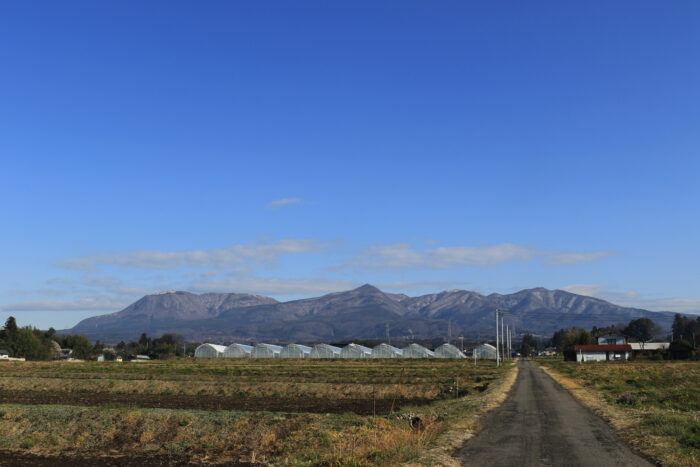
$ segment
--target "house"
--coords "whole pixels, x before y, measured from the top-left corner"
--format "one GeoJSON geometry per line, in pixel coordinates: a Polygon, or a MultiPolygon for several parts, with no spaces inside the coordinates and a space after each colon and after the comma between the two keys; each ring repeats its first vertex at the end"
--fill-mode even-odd
{"type": "Polygon", "coordinates": [[[599,361],[624,360],[629,360],[632,348],[629,344],[599,344],[597,345],[575,345],[574,348],[576,355],[577,362],[599,361]]]}
{"type": "Polygon", "coordinates": [[[661,351],[669,349],[670,343],[668,342],[647,342],[645,343],[632,343],[628,344],[632,347],[632,350],[636,352],[641,351],[661,351]]]}
{"type": "Polygon", "coordinates": [[[598,345],[622,345],[626,344],[625,338],[623,336],[610,334],[611,335],[598,336],[598,345]]]}

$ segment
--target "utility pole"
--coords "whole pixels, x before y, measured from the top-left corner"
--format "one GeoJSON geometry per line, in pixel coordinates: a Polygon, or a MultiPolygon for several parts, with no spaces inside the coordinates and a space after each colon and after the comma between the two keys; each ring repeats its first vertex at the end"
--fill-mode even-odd
{"type": "Polygon", "coordinates": [[[502,361],[505,362],[505,349],[504,330],[504,317],[502,317],[501,320],[501,349],[503,354],[502,355],[502,361]]]}
{"type": "Polygon", "coordinates": [[[460,336],[461,346],[461,350],[463,353],[464,349],[464,344],[463,346],[464,337],[462,336],[460,336]]]}
{"type": "Polygon", "coordinates": [[[386,332],[386,336],[388,345],[391,345],[390,335],[389,328],[389,323],[386,323],[386,328],[385,326],[386,332]]]}
{"type": "Polygon", "coordinates": [[[507,346],[506,344],[507,350],[507,354],[509,360],[511,356],[510,347],[510,334],[509,327],[507,324],[506,328],[506,332],[507,346]]]}
{"type": "Polygon", "coordinates": [[[496,350],[497,350],[496,354],[496,358],[497,368],[500,364],[499,359],[499,351],[500,353],[499,346],[499,330],[498,332],[499,321],[498,314],[499,310],[497,308],[496,313],[496,350]]]}
{"type": "Polygon", "coordinates": [[[448,320],[448,338],[447,340],[448,344],[451,343],[451,320],[452,319],[448,320]]]}

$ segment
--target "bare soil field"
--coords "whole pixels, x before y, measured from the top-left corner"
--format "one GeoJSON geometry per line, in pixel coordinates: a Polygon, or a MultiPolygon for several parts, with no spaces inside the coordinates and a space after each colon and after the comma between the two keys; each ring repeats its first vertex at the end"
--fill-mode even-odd
{"type": "Polygon", "coordinates": [[[301,397],[289,398],[206,396],[111,393],[77,393],[38,391],[0,391],[0,404],[59,405],[69,405],[91,407],[118,407],[206,410],[268,411],[277,412],[304,413],[353,413],[361,415],[387,415],[405,406],[423,406],[435,401],[432,399],[417,398],[409,399],[355,399],[305,398],[301,397]]]}
{"type": "Polygon", "coordinates": [[[85,362],[15,363],[0,366],[0,465],[44,465],[53,464],[112,465],[388,465],[407,463],[436,464],[424,454],[443,443],[443,434],[450,433],[480,410],[513,367],[496,368],[492,362],[423,360],[397,361],[193,360],[189,359],[132,364],[85,362]]]}

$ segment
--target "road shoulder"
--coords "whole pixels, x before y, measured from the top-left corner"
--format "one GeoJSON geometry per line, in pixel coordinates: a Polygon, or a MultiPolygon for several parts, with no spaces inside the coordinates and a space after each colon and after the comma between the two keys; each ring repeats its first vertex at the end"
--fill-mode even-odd
{"type": "Polygon", "coordinates": [[[408,465],[413,466],[429,466],[452,467],[461,466],[460,460],[454,457],[455,452],[462,446],[465,441],[475,436],[481,429],[480,420],[485,414],[498,407],[506,400],[517,379],[519,369],[515,360],[506,375],[501,378],[488,389],[486,394],[477,401],[479,405],[458,421],[452,424],[451,429],[443,433],[437,438],[435,447],[426,451],[425,455],[421,457],[419,461],[408,465]]]}
{"type": "Polygon", "coordinates": [[[615,430],[620,438],[638,455],[657,465],[684,466],[696,466],[700,464],[691,460],[688,464],[675,458],[659,455],[661,445],[667,444],[668,440],[639,433],[634,429],[645,423],[645,413],[634,413],[606,402],[603,395],[591,388],[587,387],[547,366],[537,362],[538,367],[540,368],[556,382],[570,393],[575,399],[602,419],[615,430]]]}

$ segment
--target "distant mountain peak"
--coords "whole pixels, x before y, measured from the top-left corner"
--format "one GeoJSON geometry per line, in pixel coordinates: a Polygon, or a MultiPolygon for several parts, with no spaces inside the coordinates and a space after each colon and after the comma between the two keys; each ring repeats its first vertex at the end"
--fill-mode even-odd
{"type": "Polygon", "coordinates": [[[392,338],[407,335],[425,338],[444,336],[450,322],[453,335],[460,335],[487,338],[493,330],[493,316],[496,309],[507,310],[510,323],[522,334],[529,333],[545,337],[559,329],[573,326],[587,328],[628,322],[632,319],[648,317],[664,328],[671,328],[673,313],[649,311],[623,307],[595,298],[539,287],[506,294],[483,295],[474,291],[454,289],[416,297],[386,293],[371,284],[365,284],[354,289],[311,298],[282,302],[264,296],[238,293],[207,293],[199,295],[184,291],[171,291],[145,296],[119,312],[84,319],[70,331],[108,342],[135,339],[143,332],[155,336],[170,332],[183,335],[187,340],[247,341],[258,340],[307,343],[357,339],[382,339],[389,328],[392,338]]]}

